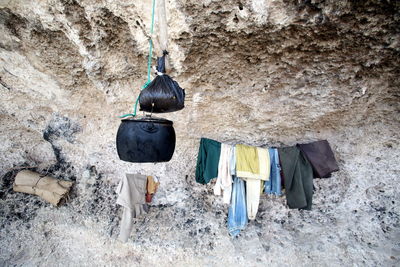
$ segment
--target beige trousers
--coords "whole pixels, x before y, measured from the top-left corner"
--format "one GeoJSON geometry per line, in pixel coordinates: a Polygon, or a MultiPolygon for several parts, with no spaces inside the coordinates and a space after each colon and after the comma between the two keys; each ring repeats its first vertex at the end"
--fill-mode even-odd
{"type": "Polygon", "coordinates": [[[139,174],[127,174],[126,177],[122,178],[116,190],[118,195],[117,204],[123,206],[123,213],[121,221],[121,228],[119,238],[120,241],[126,242],[130,235],[131,231],[133,227],[133,219],[147,213],[148,209],[145,203],[146,186],[147,180],[147,176],[139,174]]]}

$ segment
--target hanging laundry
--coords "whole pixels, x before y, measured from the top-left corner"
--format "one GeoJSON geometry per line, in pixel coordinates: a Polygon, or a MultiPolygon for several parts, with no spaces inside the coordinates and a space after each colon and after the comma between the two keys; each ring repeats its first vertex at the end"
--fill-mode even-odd
{"type": "Polygon", "coordinates": [[[232,148],[232,152],[230,162],[230,171],[232,176],[236,176],[236,148],[234,145],[232,148]]]}
{"type": "Polygon", "coordinates": [[[281,162],[281,166],[284,174],[285,180],[285,188],[288,207],[293,209],[296,208],[302,209],[311,210],[312,205],[313,187],[313,173],[311,165],[301,152],[295,145],[291,147],[286,147],[278,149],[281,162]]]}
{"type": "Polygon", "coordinates": [[[221,149],[218,168],[218,175],[214,189],[214,195],[220,195],[223,190],[223,201],[226,205],[230,203],[232,188],[232,181],[231,166],[230,166],[233,150],[233,146],[226,144],[221,143],[221,149]]]}
{"type": "Polygon", "coordinates": [[[269,180],[270,164],[269,154],[267,149],[238,144],[236,147],[236,175],[246,181],[246,193],[247,213],[249,220],[254,220],[257,213],[262,189],[261,184],[261,180],[269,180]]]}
{"type": "Polygon", "coordinates": [[[152,199],[153,196],[156,192],[160,183],[159,182],[157,178],[152,176],[147,176],[147,184],[146,189],[147,187],[146,198],[146,202],[149,203],[153,200],[152,199]]]}
{"type": "Polygon", "coordinates": [[[337,162],[335,158],[332,150],[327,140],[316,141],[311,143],[305,144],[299,144],[297,145],[300,149],[304,155],[309,161],[313,169],[314,178],[327,178],[331,177],[331,173],[339,170],[337,162]]]}
{"type": "Polygon", "coordinates": [[[217,141],[210,139],[205,138],[201,138],[200,143],[197,161],[196,168],[196,172],[195,176],[198,183],[205,184],[209,183],[211,179],[218,177],[218,169],[219,161],[221,150],[221,143],[217,141]]]}
{"type": "Polygon", "coordinates": [[[286,190],[285,187],[286,189],[285,184],[285,179],[282,167],[282,161],[280,156],[279,155],[279,148],[278,150],[278,156],[279,160],[280,172],[279,171],[281,178],[281,183],[282,193],[284,194],[283,190],[284,191],[286,190]]]}
{"type": "Polygon", "coordinates": [[[122,178],[117,188],[116,193],[118,194],[117,203],[123,207],[123,213],[121,221],[121,228],[119,238],[121,241],[126,242],[130,235],[133,225],[133,219],[138,217],[148,212],[148,207],[145,201],[146,188],[147,178],[145,175],[137,174],[126,174],[126,177],[122,178]]]}
{"type": "Polygon", "coordinates": [[[236,176],[243,178],[251,178],[260,179],[260,170],[258,154],[256,147],[244,145],[242,144],[238,144],[234,147],[236,147],[236,176]]]}
{"type": "Polygon", "coordinates": [[[228,221],[227,221],[229,233],[234,237],[238,235],[242,229],[243,230],[247,224],[247,212],[246,207],[245,188],[244,181],[237,177],[234,177],[233,187],[232,190],[231,203],[229,207],[228,214],[228,221]]]}
{"type": "Polygon", "coordinates": [[[268,194],[272,194],[277,196],[281,196],[282,195],[281,188],[281,173],[280,175],[281,169],[279,159],[278,149],[276,148],[269,148],[268,151],[269,151],[270,159],[270,176],[269,180],[265,182],[265,193],[268,194]]]}
{"type": "Polygon", "coordinates": [[[269,149],[257,147],[258,156],[259,156],[260,175],[260,179],[263,181],[269,180],[270,174],[270,158],[268,150],[269,149]]]}

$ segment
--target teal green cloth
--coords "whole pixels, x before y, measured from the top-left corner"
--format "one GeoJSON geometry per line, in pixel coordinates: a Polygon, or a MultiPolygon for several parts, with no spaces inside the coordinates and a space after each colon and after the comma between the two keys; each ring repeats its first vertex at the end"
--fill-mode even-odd
{"type": "Polygon", "coordinates": [[[197,160],[196,171],[196,182],[203,184],[209,183],[211,179],[218,177],[218,167],[221,149],[221,143],[217,141],[210,139],[205,138],[201,138],[200,143],[198,156],[197,160]]]}
{"type": "Polygon", "coordinates": [[[295,208],[302,209],[311,210],[312,205],[313,187],[313,172],[312,167],[308,161],[301,152],[296,146],[288,147],[278,148],[281,162],[281,166],[283,171],[287,203],[289,207],[293,209],[295,208]]]}

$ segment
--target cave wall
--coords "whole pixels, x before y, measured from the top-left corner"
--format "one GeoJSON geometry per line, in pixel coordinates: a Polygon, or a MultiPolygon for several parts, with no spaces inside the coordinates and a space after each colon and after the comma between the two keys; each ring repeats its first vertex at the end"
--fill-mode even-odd
{"type": "MultiPolygon", "coordinates": [[[[82,265],[138,262],[142,264],[222,264],[259,265],[271,264],[372,265],[397,265],[400,258],[399,237],[399,146],[400,6],[397,1],[252,0],[242,1],[167,1],[169,44],[169,73],[187,91],[185,110],[161,116],[173,120],[177,138],[176,152],[171,162],[156,164],[134,164],[120,161],[116,153],[115,138],[119,123],[118,115],[129,112],[146,78],[148,40],[151,9],[150,1],[70,0],[22,1],[0,0],[0,120],[1,234],[0,263],[18,265],[30,262],[34,265],[56,264],[54,256],[60,260],[57,264],[82,265]],[[315,180],[314,210],[309,213],[286,208],[284,198],[263,197],[258,217],[238,239],[230,239],[225,226],[227,209],[219,198],[212,195],[212,185],[202,186],[193,181],[199,139],[203,136],[226,142],[263,146],[281,146],[328,138],[342,169],[330,179],[315,180]],[[120,177],[133,171],[160,176],[161,186],[149,215],[138,221],[128,246],[116,241],[121,210],[116,206],[114,188],[120,177]],[[21,167],[29,167],[41,173],[77,182],[68,203],[60,208],[51,207],[35,197],[11,192],[13,176],[21,167]],[[36,244],[43,244],[39,250],[31,249],[36,244]]],[[[156,55],[160,51],[155,34],[156,55]]]]}

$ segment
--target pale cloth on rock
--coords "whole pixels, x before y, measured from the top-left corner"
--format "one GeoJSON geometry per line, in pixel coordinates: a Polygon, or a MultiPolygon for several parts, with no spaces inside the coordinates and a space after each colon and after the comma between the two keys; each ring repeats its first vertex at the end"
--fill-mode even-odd
{"type": "Polygon", "coordinates": [[[247,212],[248,218],[249,220],[253,220],[257,217],[256,216],[258,210],[260,198],[261,182],[261,180],[255,179],[246,179],[246,194],[247,212]]]}
{"type": "Polygon", "coordinates": [[[258,156],[260,173],[260,179],[265,181],[268,180],[269,180],[270,172],[270,157],[268,149],[257,147],[258,156]]]}
{"type": "Polygon", "coordinates": [[[218,174],[215,186],[214,187],[214,194],[219,195],[223,194],[223,201],[225,204],[229,204],[231,199],[232,185],[232,179],[231,166],[230,166],[233,150],[233,146],[226,144],[221,143],[221,150],[218,168],[218,174]]]}

